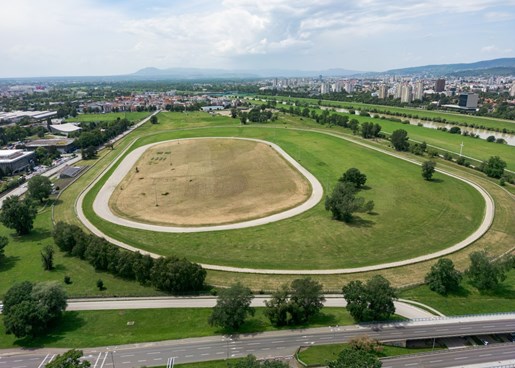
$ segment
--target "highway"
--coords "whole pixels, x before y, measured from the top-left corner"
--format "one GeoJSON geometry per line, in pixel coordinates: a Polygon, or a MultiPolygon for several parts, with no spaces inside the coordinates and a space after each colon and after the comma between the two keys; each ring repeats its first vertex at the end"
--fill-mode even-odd
{"type": "MultiPolygon", "coordinates": [[[[132,367],[165,365],[169,357],[176,357],[176,363],[183,363],[241,357],[252,354],[260,358],[285,357],[293,355],[297,347],[345,342],[354,337],[366,335],[384,342],[400,340],[453,336],[476,335],[511,332],[515,331],[515,319],[513,314],[483,319],[478,317],[456,318],[440,318],[385,324],[372,324],[348,326],[337,326],[299,330],[288,330],[233,336],[215,336],[149,343],[84,349],[84,356],[92,362],[92,368],[117,367],[127,368],[132,367]]],[[[481,348],[448,350],[416,356],[389,359],[384,362],[384,367],[444,367],[463,366],[466,362],[478,363],[482,360],[491,362],[515,360],[515,344],[499,344],[481,348]]],[[[62,349],[21,350],[14,349],[0,351],[0,368],[42,368],[44,359],[47,363],[54,355],[63,351],[62,349]]]]}

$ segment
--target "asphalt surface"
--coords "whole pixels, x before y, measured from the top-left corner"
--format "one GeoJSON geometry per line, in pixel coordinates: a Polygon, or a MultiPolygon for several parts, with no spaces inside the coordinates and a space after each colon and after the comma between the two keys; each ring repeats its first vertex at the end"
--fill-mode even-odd
{"type": "MultiPolygon", "coordinates": [[[[345,342],[354,337],[366,335],[384,342],[406,339],[420,339],[451,336],[480,335],[513,332],[515,328],[515,319],[512,315],[489,317],[484,321],[479,318],[443,318],[432,320],[413,321],[389,324],[368,324],[352,326],[337,326],[300,330],[287,330],[244,335],[224,336],[216,336],[159,342],[84,349],[84,356],[91,361],[93,368],[116,367],[132,367],[165,365],[169,357],[175,357],[175,363],[184,363],[240,357],[252,354],[260,358],[288,357],[294,354],[298,347],[345,342]]],[[[445,367],[462,366],[468,362],[473,363],[515,360],[515,344],[499,344],[486,347],[438,351],[428,354],[390,359],[384,362],[383,367],[445,367]]],[[[65,351],[62,349],[44,349],[33,351],[0,351],[0,368],[40,368],[56,354],[65,351]]]]}
{"type": "MultiPolygon", "coordinates": [[[[312,269],[308,270],[299,269],[295,270],[261,269],[232,267],[219,265],[201,264],[202,268],[230,272],[265,274],[289,274],[310,275],[333,274],[346,274],[373,271],[408,265],[441,257],[455,252],[466,247],[483,236],[490,227],[493,221],[495,209],[494,201],[486,190],[477,184],[467,179],[449,172],[439,169],[435,170],[439,172],[462,181],[471,186],[479,192],[485,201],[485,210],[482,223],[474,232],[465,239],[452,246],[440,251],[410,259],[383,264],[354,268],[315,270],[312,269]]],[[[153,257],[160,257],[160,255],[142,250],[120,241],[105,234],[93,225],[86,217],[82,208],[83,200],[85,196],[95,183],[99,181],[105,172],[111,168],[129,147],[126,148],[110,166],[105,169],[79,196],[76,202],[76,209],[77,215],[80,220],[90,231],[96,235],[104,238],[110,242],[123,248],[133,251],[139,251],[143,254],[148,254],[153,257]]],[[[360,141],[332,133],[327,132],[314,129],[307,129],[289,128],[290,130],[301,131],[311,131],[336,137],[359,145],[415,164],[420,165],[417,161],[402,156],[396,153],[372,146],[360,141]]],[[[150,227],[156,225],[138,224],[150,230],[150,227]]],[[[225,225],[224,226],[229,227],[232,225],[225,225]]]]}
{"type": "MultiPolygon", "coordinates": [[[[88,310],[111,310],[134,309],[184,308],[212,308],[216,303],[216,297],[156,297],[152,298],[123,298],[87,299],[69,299],[67,310],[71,311],[88,310]]],[[[397,314],[408,319],[425,318],[432,318],[434,315],[423,309],[413,305],[400,301],[395,301],[396,313],[397,314]]],[[[346,307],[346,302],[343,297],[326,296],[325,307],[346,307]]],[[[254,296],[252,303],[252,307],[265,307],[264,301],[270,298],[264,295],[254,296]]]]}
{"type": "MultiPolygon", "coordinates": [[[[227,137],[233,139],[252,141],[263,143],[269,145],[302,174],[310,183],[312,190],[310,197],[300,205],[288,210],[268,216],[252,220],[230,224],[210,226],[183,227],[155,225],[134,221],[117,216],[111,210],[109,206],[109,200],[116,187],[129,172],[132,168],[134,164],[146,150],[153,146],[163,143],[162,141],[139,147],[129,153],[117,167],[99,191],[93,203],[93,209],[97,215],[107,221],[123,226],[138,229],[171,233],[190,233],[239,229],[263,225],[292,217],[300,214],[312,208],[319,203],[323,195],[323,188],[319,181],[307,170],[284,151],[282,148],[275,144],[264,140],[234,137],[227,137]]],[[[213,139],[210,137],[205,138],[191,138],[175,139],[170,141],[176,141],[198,139],[213,139]]],[[[119,161],[120,155],[118,158],[115,162],[119,161]]]]}

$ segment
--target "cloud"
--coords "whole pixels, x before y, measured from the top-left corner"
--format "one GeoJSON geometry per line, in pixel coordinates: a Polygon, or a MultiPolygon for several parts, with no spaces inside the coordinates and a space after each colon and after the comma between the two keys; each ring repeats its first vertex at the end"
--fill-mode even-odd
{"type": "MultiPolygon", "coordinates": [[[[9,75],[77,74],[88,75],[128,73],[145,66],[168,67],[178,66],[230,68],[269,67],[295,68],[342,67],[341,60],[354,63],[356,68],[371,67],[374,62],[378,65],[389,56],[393,61],[396,54],[431,55],[435,53],[417,41],[432,33],[431,39],[440,46],[453,41],[449,34],[459,28],[466,29],[468,20],[474,18],[475,29],[484,30],[500,26],[493,20],[508,19],[514,15],[515,9],[502,0],[356,0],[352,2],[337,0],[209,0],[191,0],[187,2],[164,0],[51,0],[40,1],[17,0],[3,3],[0,15],[0,33],[3,37],[0,52],[0,72],[9,75]],[[387,49],[389,53],[377,57],[378,53],[387,49]],[[351,49],[360,50],[359,56],[352,53],[351,49]]],[[[509,26],[507,21],[502,29],[495,29],[497,48],[483,51],[510,53],[509,26]]],[[[476,43],[490,45],[492,40],[478,34],[476,43]]],[[[471,50],[470,45],[464,45],[463,50],[471,50]]]]}
{"type": "Polygon", "coordinates": [[[509,48],[500,48],[495,45],[489,45],[481,48],[481,52],[485,53],[496,54],[509,54],[513,52],[513,49],[509,48]]]}

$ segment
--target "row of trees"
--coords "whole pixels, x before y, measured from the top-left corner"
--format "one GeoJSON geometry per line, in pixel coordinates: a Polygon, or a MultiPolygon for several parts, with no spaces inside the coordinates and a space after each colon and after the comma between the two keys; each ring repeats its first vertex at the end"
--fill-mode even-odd
{"type": "Polygon", "coordinates": [[[200,265],[191,262],[184,258],[172,257],[162,257],[155,259],[148,255],[143,255],[138,252],[132,252],[124,250],[94,235],[85,234],[78,226],[60,222],[55,225],[53,235],[55,244],[63,251],[70,255],[86,260],[97,270],[106,271],[123,278],[137,281],[145,285],[151,285],[160,290],[171,293],[185,293],[203,290],[206,272],[200,265]]]}
{"type": "MultiPolygon", "coordinates": [[[[325,299],[321,284],[310,278],[294,279],[289,285],[285,284],[272,294],[269,300],[265,301],[265,314],[274,326],[302,325],[307,323],[320,312],[324,305],[325,299]]],[[[358,281],[353,281],[342,288],[343,295],[347,302],[347,310],[356,321],[386,320],[395,312],[394,301],[397,297],[397,292],[383,276],[377,275],[365,283],[358,281]]],[[[254,315],[255,310],[251,305],[253,298],[252,290],[238,283],[226,289],[220,290],[217,302],[209,318],[209,324],[233,331],[237,330],[244,324],[247,317],[254,315]]]]}
{"type": "MultiPolygon", "coordinates": [[[[506,272],[511,268],[515,268],[515,257],[509,257],[496,260],[490,259],[485,251],[478,251],[469,254],[470,264],[464,273],[467,277],[470,283],[480,291],[483,292],[496,289],[506,278],[506,272]]],[[[446,295],[450,292],[458,290],[463,277],[462,273],[455,269],[454,263],[449,258],[440,258],[437,263],[433,265],[428,273],[425,277],[425,281],[430,289],[442,295],[446,295]]]]}

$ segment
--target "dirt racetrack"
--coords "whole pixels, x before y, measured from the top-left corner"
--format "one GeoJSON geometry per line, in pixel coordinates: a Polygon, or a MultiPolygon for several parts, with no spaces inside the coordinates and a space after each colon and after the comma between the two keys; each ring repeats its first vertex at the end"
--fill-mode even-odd
{"type": "Polygon", "coordinates": [[[292,208],[307,200],[311,193],[311,187],[307,179],[289,164],[286,160],[267,144],[254,141],[225,138],[170,141],[156,145],[146,150],[126,176],[115,189],[108,204],[117,216],[141,222],[163,225],[188,226],[201,226],[234,223],[262,217],[292,208]]]}

